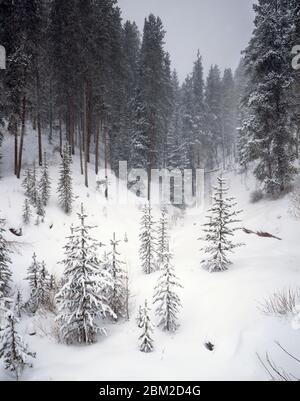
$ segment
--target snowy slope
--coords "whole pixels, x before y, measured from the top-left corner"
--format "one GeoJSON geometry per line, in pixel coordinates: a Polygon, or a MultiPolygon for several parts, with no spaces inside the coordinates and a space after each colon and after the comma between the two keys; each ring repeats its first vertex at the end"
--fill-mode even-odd
{"type": "MultiPolygon", "coordinates": [[[[104,243],[108,244],[113,232],[122,240],[120,250],[130,272],[131,308],[131,318],[129,322],[107,323],[108,337],[102,337],[97,344],[90,346],[68,346],[56,343],[51,326],[54,318],[50,314],[41,319],[23,317],[20,329],[31,349],[37,352],[34,368],[26,371],[23,380],[83,380],[132,379],[263,380],[269,378],[256,357],[258,352],[262,357],[267,351],[279,365],[300,376],[299,368],[273,343],[278,341],[296,356],[300,356],[300,332],[292,329],[290,321],[264,316],[259,309],[259,303],[276,290],[285,287],[295,287],[300,284],[300,249],[299,245],[300,223],[288,214],[289,202],[287,197],[276,201],[262,201],[256,204],[249,204],[250,189],[254,190],[254,182],[232,172],[227,174],[232,194],[237,197],[239,205],[243,210],[243,226],[256,230],[268,231],[281,237],[282,241],[238,233],[236,240],[247,243],[233,255],[234,264],[227,273],[211,274],[200,268],[201,244],[197,239],[201,234],[201,225],[204,221],[204,214],[195,209],[188,210],[171,230],[175,269],[184,287],[180,293],[184,307],[180,317],[181,327],[176,334],[168,335],[156,329],[154,334],[155,350],[152,354],[142,354],[138,348],[139,330],[136,326],[135,318],[139,306],[146,298],[151,301],[158,273],[146,277],[141,270],[138,255],[138,238],[141,213],[137,206],[104,206],[101,197],[96,191],[92,170],[90,188],[86,189],[78,170],[79,162],[74,158],[74,191],[76,195],[75,212],[83,201],[89,216],[89,222],[97,227],[93,234],[104,243]],[[215,351],[209,352],[204,345],[208,340],[215,344],[215,351]],[[33,324],[37,332],[37,336],[28,336],[33,324]],[[123,241],[126,231],[129,243],[123,241]]],[[[27,284],[23,280],[34,250],[40,260],[45,260],[49,271],[59,276],[63,268],[58,263],[63,257],[63,246],[71,224],[76,218],[76,212],[67,217],[58,207],[55,193],[58,175],[59,155],[48,153],[52,183],[52,195],[46,216],[46,221],[38,227],[32,224],[24,229],[24,236],[19,239],[8,233],[8,240],[20,242],[13,256],[13,271],[16,284],[26,290],[27,284]],[[48,228],[53,222],[53,229],[48,228]]],[[[8,227],[19,228],[22,224],[23,191],[18,180],[11,176],[12,166],[11,154],[12,143],[7,139],[4,145],[4,165],[6,169],[0,182],[0,211],[7,219],[8,227]]],[[[31,163],[35,150],[35,143],[26,137],[25,163],[31,163]]],[[[10,378],[4,371],[0,361],[0,380],[10,378]]],[[[155,210],[156,218],[160,211],[155,210]]]]}

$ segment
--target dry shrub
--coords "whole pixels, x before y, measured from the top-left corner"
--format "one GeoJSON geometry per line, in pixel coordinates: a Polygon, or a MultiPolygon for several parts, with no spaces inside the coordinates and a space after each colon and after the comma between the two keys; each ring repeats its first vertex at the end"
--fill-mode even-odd
{"type": "Polygon", "coordinates": [[[270,316],[283,317],[293,313],[294,308],[300,301],[300,289],[292,289],[285,289],[276,292],[267,299],[264,300],[260,305],[259,309],[266,315],[270,316]]]}

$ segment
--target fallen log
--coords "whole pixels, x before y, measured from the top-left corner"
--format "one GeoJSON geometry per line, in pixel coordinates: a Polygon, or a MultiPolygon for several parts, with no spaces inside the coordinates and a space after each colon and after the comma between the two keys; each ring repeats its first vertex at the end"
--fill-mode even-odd
{"type": "Polygon", "coordinates": [[[283,239],[267,232],[259,231],[253,231],[249,229],[243,228],[243,232],[245,232],[247,234],[252,234],[256,235],[260,237],[269,238],[273,238],[281,241],[283,239]]]}

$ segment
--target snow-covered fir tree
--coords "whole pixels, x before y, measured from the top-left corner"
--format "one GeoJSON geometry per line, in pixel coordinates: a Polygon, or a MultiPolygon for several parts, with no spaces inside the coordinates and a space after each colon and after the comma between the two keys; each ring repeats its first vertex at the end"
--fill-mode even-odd
{"type": "Polygon", "coordinates": [[[142,332],[141,337],[140,335],[139,339],[141,343],[140,346],[140,350],[143,352],[148,353],[153,351],[153,343],[154,341],[151,336],[153,332],[153,327],[149,316],[150,310],[147,303],[147,300],[145,300],[145,304],[142,308],[141,313],[141,322],[139,327],[141,328],[142,332]]]}
{"type": "Polygon", "coordinates": [[[58,196],[59,204],[66,214],[72,213],[73,200],[74,200],[73,194],[72,179],[72,173],[71,169],[72,159],[70,153],[70,149],[68,145],[69,144],[65,144],[63,151],[60,171],[60,175],[58,187],[58,196]]]}
{"type": "Polygon", "coordinates": [[[21,289],[17,289],[14,296],[13,305],[13,309],[15,316],[20,319],[23,311],[24,307],[23,297],[21,289]]]}
{"type": "Polygon", "coordinates": [[[27,345],[26,345],[18,332],[16,327],[18,320],[10,310],[6,317],[6,325],[0,333],[0,356],[3,360],[5,369],[12,373],[18,381],[23,371],[27,367],[32,367],[30,360],[36,356],[35,353],[30,352],[27,345]]]}
{"type": "Polygon", "coordinates": [[[140,305],[138,311],[136,318],[136,323],[139,328],[143,327],[142,326],[142,321],[143,313],[142,315],[143,309],[142,305],[140,305]]]}
{"type": "Polygon", "coordinates": [[[158,326],[167,331],[175,332],[178,327],[178,317],[179,309],[182,307],[180,299],[175,289],[181,286],[177,277],[175,274],[174,268],[171,263],[172,254],[167,250],[166,250],[163,256],[163,263],[162,272],[155,289],[153,304],[157,304],[156,307],[155,313],[159,319],[158,326]]]}
{"type": "Polygon", "coordinates": [[[214,187],[214,193],[212,197],[212,206],[209,212],[209,222],[204,225],[205,238],[201,238],[206,242],[206,246],[202,250],[207,257],[200,263],[211,272],[218,272],[227,270],[229,265],[232,263],[227,255],[238,247],[244,244],[234,242],[232,238],[235,232],[241,228],[235,225],[241,222],[238,218],[238,216],[241,211],[236,209],[236,204],[234,197],[228,197],[227,194],[229,189],[226,185],[225,179],[219,177],[217,180],[218,185],[214,187]]]}
{"type": "Polygon", "coordinates": [[[41,262],[38,274],[37,289],[37,297],[38,305],[40,306],[44,306],[44,307],[48,306],[50,297],[50,276],[47,270],[46,265],[44,261],[41,262]]]}
{"type": "Polygon", "coordinates": [[[42,199],[41,194],[38,193],[37,195],[36,202],[36,212],[37,216],[39,216],[42,222],[43,222],[45,215],[45,211],[44,204],[42,199]]]}
{"type": "Polygon", "coordinates": [[[289,89],[292,81],[293,70],[290,66],[290,34],[291,26],[288,9],[289,9],[288,0],[259,0],[258,4],[254,5],[256,16],[253,36],[245,53],[245,61],[249,82],[243,104],[247,111],[244,116],[239,136],[240,161],[244,165],[252,161],[257,161],[254,173],[256,177],[262,184],[266,192],[273,195],[285,191],[291,183],[296,171],[293,165],[294,156],[293,151],[294,140],[293,136],[292,121],[289,111],[288,102],[289,89]]]}
{"type": "Polygon", "coordinates": [[[27,168],[25,172],[23,181],[22,182],[22,186],[25,192],[25,196],[30,200],[31,199],[32,183],[32,173],[30,168],[27,168]]]}
{"type": "Polygon", "coordinates": [[[23,213],[22,218],[23,216],[23,221],[27,226],[30,223],[32,215],[29,199],[26,197],[24,202],[23,209],[23,213]]]}
{"type": "Polygon", "coordinates": [[[42,202],[44,206],[47,206],[50,197],[51,189],[51,180],[50,180],[48,167],[46,151],[44,154],[42,170],[41,177],[39,183],[39,192],[42,202]]]}
{"type": "Polygon", "coordinates": [[[111,245],[112,249],[109,255],[109,267],[110,273],[112,277],[112,282],[113,286],[109,294],[109,304],[116,317],[117,318],[121,317],[125,317],[126,307],[126,273],[124,269],[124,262],[119,259],[120,254],[118,251],[118,246],[120,241],[116,240],[115,232],[111,241],[111,245]]]}
{"type": "Polygon", "coordinates": [[[140,244],[140,250],[139,252],[142,264],[143,271],[147,274],[151,274],[155,269],[156,244],[155,232],[154,221],[152,214],[152,208],[150,203],[146,203],[143,209],[143,215],[141,221],[140,244]]]}
{"type": "Polygon", "coordinates": [[[158,237],[158,251],[157,249],[158,263],[161,268],[164,264],[164,257],[166,254],[168,250],[169,241],[168,230],[168,211],[166,206],[164,205],[161,209],[161,216],[158,223],[158,227],[157,231],[158,237]]]}
{"type": "Polygon", "coordinates": [[[38,188],[37,171],[36,164],[34,161],[33,166],[31,172],[31,181],[30,198],[31,204],[35,207],[37,206],[38,188]]]}
{"type": "Polygon", "coordinates": [[[35,313],[42,304],[43,298],[41,295],[43,292],[42,288],[44,284],[41,277],[41,263],[37,259],[35,252],[32,258],[32,264],[28,267],[27,272],[26,280],[27,280],[29,284],[30,294],[28,301],[26,303],[26,309],[31,313],[35,313]]]}
{"type": "Polygon", "coordinates": [[[78,212],[79,225],[72,228],[71,234],[65,247],[65,257],[62,262],[65,267],[63,279],[64,283],[56,298],[58,306],[58,315],[57,320],[60,325],[60,331],[63,341],[68,344],[75,343],[83,343],[90,344],[95,342],[97,333],[106,334],[105,328],[101,326],[100,319],[111,316],[116,319],[116,316],[110,307],[107,297],[108,289],[111,290],[113,286],[111,275],[105,269],[101,268],[101,263],[98,258],[99,246],[99,242],[92,238],[90,234],[92,227],[86,224],[87,215],[82,206],[80,214],[78,212]]]}
{"type": "Polygon", "coordinates": [[[12,273],[10,269],[11,260],[9,255],[10,253],[9,247],[7,241],[4,236],[5,232],[5,220],[0,218],[0,296],[7,298],[9,297],[11,289],[11,281],[12,273]]]}

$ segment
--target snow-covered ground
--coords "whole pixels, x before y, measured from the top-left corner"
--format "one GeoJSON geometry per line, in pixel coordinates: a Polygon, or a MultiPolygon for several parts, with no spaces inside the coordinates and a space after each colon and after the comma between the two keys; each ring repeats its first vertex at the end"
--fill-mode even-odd
{"type": "MultiPolygon", "coordinates": [[[[135,320],[139,305],[147,298],[150,304],[159,272],[148,276],[142,273],[138,255],[139,243],[138,238],[141,213],[137,206],[103,205],[96,190],[95,179],[91,169],[91,181],[89,190],[85,188],[79,170],[78,159],[74,160],[74,191],[77,197],[73,214],[67,217],[57,206],[56,190],[58,175],[59,154],[48,153],[52,183],[52,196],[47,211],[45,223],[39,226],[31,225],[23,228],[23,237],[17,238],[8,232],[8,240],[21,242],[15,249],[12,265],[15,283],[26,291],[27,285],[24,279],[34,251],[40,260],[45,260],[50,273],[61,274],[63,266],[57,263],[63,258],[63,248],[71,223],[76,220],[76,213],[82,201],[89,215],[89,222],[97,227],[93,234],[106,245],[114,232],[121,241],[120,252],[129,269],[131,294],[130,303],[131,318],[129,322],[107,323],[108,336],[99,338],[98,344],[90,346],[69,346],[56,343],[51,326],[54,317],[49,315],[44,318],[23,317],[19,330],[32,349],[37,355],[33,368],[25,371],[23,379],[28,380],[188,379],[201,380],[263,380],[269,378],[258,359],[257,354],[264,356],[267,351],[276,363],[295,375],[300,377],[300,365],[285,355],[274,342],[279,341],[288,351],[300,357],[300,331],[293,330],[290,320],[264,316],[261,312],[258,305],[276,290],[300,286],[300,222],[288,215],[289,203],[288,197],[276,201],[264,200],[254,204],[249,203],[249,196],[255,185],[249,172],[249,178],[232,172],[225,175],[230,185],[232,195],[236,196],[242,210],[243,226],[250,229],[267,231],[281,237],[281,241],[238,232],[237,240],[247,244],[239,248],[232,257],[234,263],[228,272],[211,274],[200,268],[201,255],[199,238],[205,215],[197,209],[189,209],[171,230],[173,262],[184,289],[180,291],[183,307],[180,317],[181,328],[175,334],[169,335],[156,328],[154,333],[155,351],[147,355],[138,350],[138,337],[140,333],[135,320]],[[214,352],[209,351],[204,345],[209,341],[215,345],[214,352]],[[35,336],[28,335],[34,325],[37,332],[35,336]],[[126,232],[129,242],[123,241],[126,232]]],[[[8,226],[16,228],[22,226],[22,210],[24,195],[20,183],[12,174],[12,143],[7,140],[4,144],[3,176],[0,182],[0,214],[6,217],[8,226]]],[[[25,162],[30,164],[36,151],[33,143],[27,136],[25,147],[25,162]]],[[[0,361],[0,380],[9,379],[0,361]]],[[[154,215],[160,215],[157,208],[154,215]]]]}

